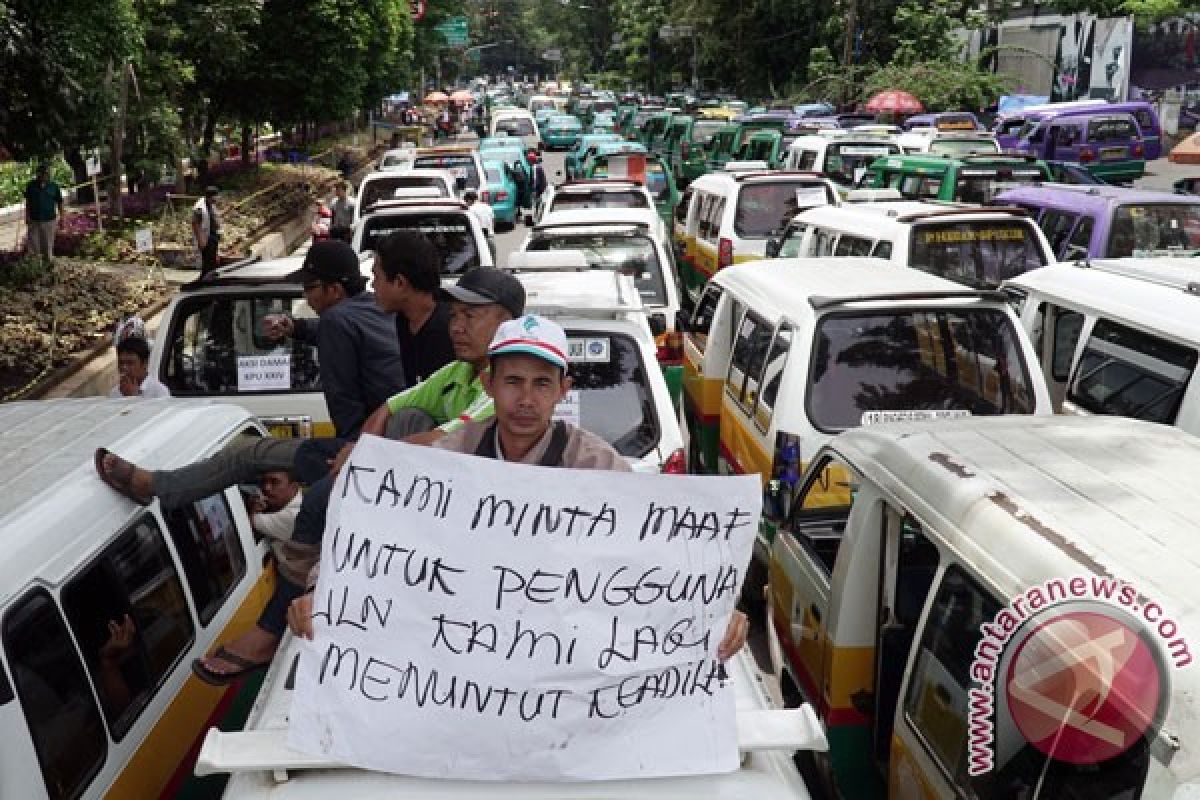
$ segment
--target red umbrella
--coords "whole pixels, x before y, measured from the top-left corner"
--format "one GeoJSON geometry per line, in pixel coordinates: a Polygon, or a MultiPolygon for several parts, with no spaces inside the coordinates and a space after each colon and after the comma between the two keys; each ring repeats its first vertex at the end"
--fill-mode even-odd
{"type": "Polygon", "coordinates": [[[866,111],[874,113],[889,112],[895,114],[914,114],[924,111],[922,104],[910,93],[899,90],[886,90],[871,97],[866,104],[866,111]]]}

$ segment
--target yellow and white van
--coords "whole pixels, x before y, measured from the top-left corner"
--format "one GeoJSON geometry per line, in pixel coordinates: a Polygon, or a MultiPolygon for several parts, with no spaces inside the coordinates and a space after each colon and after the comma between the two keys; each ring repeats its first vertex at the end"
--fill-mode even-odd
{"type": "MultiPolygon", "coordinates": [[[[1004,280],[1057,261],[1040,227],[1022,208],[980,207],[896,199],[879,202],[847,202],[839,206],[814,208],[794,216],[782,236],[768,242],[768,255],[786,257],[871,256],[882,258],[896,265],[913,267],[970,286],[993,289],[1004,280]]],[[[849,198],[861,193],[886,190],[856,190],[849,198]]]]}
{"type": "Polygon", "coordinates": [[[838,203],[837,185],[820,174],[769,170],[763,162],[731,162],[725,170],[701,176],[691,183],[677,206],[674,233],[676,254],[685,291],[693,305],[698,298],[705,282],[721,269],[736,263],[763,258],[768,238],[783,228],[788,218],[807,207],[838,203]]]}
{"type": "Polygon", "coordinates": [[[902,800],[958,800],[962,798],[1191,798],[1200,790],[1196,732],[1200,692],[1194,660],[1200,636],[1195,590],[1200,577],[1194,554],[1200,526],[1194,507],[1194,476],[1200,472],[1200,440],[1176,429],[1126,418],[976,418],[869,426],[843,433],[811,456],[812,464],[790,497],[790,509],[773,544],[769,587],[770,631],[793,690],[814,704],[826,725],[831,750],[815,757],[843,798],[902,800]]]}
{"type": "Polygon", "coordinates": [[[976,291],[926,273],[870,258],[761,260],[723,270],[709,284],[685,334],[684,406],[691,471],[760,475],[766,493],[755,558],[746,580],[748,602],[758,601],[768,555],[783,509],[778,502],[779,487],[793,483],[814,452],[840,431],[885,420],[1009,414],[1050,414],[1052,405],[1031,344],[1003,293],[976,291]]]}
{"type": "Polygon", "coordinates": [[[212,282],[187,284],[164,311],[161,325],[151,349],[148,371],[170,390],[172,397],[220,399],[239,404],[257,415],[275,436],[332,436],[334,430],[322,391],[316,343],[289,339],[279,343],[268,338],[263,318],[284,312],[297,319],[317,317],[304,299],[301,285],[287,277],[302,266],[302,256],[221,268],[212,282]]]}
{"type": "Polygon", "coordinates": [[[264,429],[250,413],[235,406],[165,400],[86,399],[0,404],[0,436],[8,456],[0,466],[0,534],[6,546],[0,574],[0,797],[27,800],[74,798],[145,800],[171,796],[192,769],[187,755],[209,725],[220,719],[237,690],[212,687],[194,678],[190,662],[252,627],[274,586],[273,571],[263,570],[266,546],[255,541],[240,493],[234,488],[167,513],[156,503],[140,508],[105,485],[96,474],[92,453],[102,446],[150,468],[174,468],[208,456],[238,434],[263,435],[264,429]]]}
{"type": "Polygon", "coordinates": [[[1190,257],[1106,260],[1059,264],[1014,278],[1005,284],[1005,290],[1019,300],[1021,319],[1037,350],[1056,411],[1078,414],[1104,414],[1128,416],[1177,427],[1200,435],[1200,382],[1193,381],[1200,353],[1200,266],[1190,257]]]}

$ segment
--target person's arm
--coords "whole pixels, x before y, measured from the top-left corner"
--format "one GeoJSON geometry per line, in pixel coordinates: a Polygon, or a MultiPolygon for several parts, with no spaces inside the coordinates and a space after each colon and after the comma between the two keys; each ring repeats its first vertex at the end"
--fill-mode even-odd
{"type": "Polygon", "coordinates": [[[320,318],[296,318],[289,316],[290,326],[290,330],[289,334],[299,341],[307,343],[312,343],[318,341],[320,326],[320,318]]]}
{"type": "MultiPolygon", "coordinates": [[[[337,435],[342,438],[356,438],[363,423],[371,409],[367,408],[362,392],[356,342],[352,332],[339,316],[325,321],[325,326],[334,326],[334,330],[326,330],[321,338],[319,352],[321,380],[329,411],[337,435]]],[[[298,325],[296,329],[298,339],[300,330],[298,325]]]]}
{"type": "Polygon", "coordinates": [[[253,529],[265,537],[280,540],[290,540],[294,534],[295,522],[300,510],[299,504],[290,504],[281,510],[274,512],[255,513],[251,515],[251,522],[253,529]]]}
{"type": "Polygon", "coordinates": [[[494,416],[494,404],[491,396],[481,392],[474,402],[472,403],[457,416],[438,426],[437,430],[444,434],[452,433],[462,428],[464,424],[468,422],[485,420],[494,416]]]}

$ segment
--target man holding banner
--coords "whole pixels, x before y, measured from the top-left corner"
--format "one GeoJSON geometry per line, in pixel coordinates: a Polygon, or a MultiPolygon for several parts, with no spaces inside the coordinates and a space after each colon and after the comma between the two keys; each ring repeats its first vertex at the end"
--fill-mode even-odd
{"type": "MultiPolygon", "coordinates": [[[[552,417],[556,405],[568,392],[572,383],[567,374],[567,341],[565,331],[554,322],[534,315],[526,315],[500,324],[487,351],[490,368],[479,375],[494,405],[494,419],[470,421],[433,443],[436,448],[509,462],[542,466],[630,472],[629,463],[600,437],[552,417]]],[[[288,615],[290,628],[299,636],[312,638],[312,594],[318,573],[315,569],[306,595],[294,601],[288,615]]],[[[736,611],[719,649],[724,660],[744,646],[749,620],[736,611]]]]}
{"type": "Polygon", "coordinates": [[[565,332],[555,323],[532,315],[501,324],[488,350],[490,367],[481,377],[494,402],[494,421],[470,421],[426,450],[368,435],[359,442],[337,478],[322,548],[320,580],[289,609],[289,623],[302,641],[287,724],[290,748],[344,765],[437,779],[515,781],[601,780],[729,772],[739,769],[734,694],[721,665],[744,645],[748,621],[734,607],[757,528],[761,494],[757,476],[661,476],[632,474],[621,456],[599,437],[551,417],[568,388],[565,332]]]}

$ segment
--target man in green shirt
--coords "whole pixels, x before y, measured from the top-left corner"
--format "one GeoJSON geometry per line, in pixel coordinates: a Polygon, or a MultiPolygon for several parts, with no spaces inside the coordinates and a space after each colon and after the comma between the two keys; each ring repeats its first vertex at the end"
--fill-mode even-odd
{"type": "Polygon", "coordinates": [[[481,267],[466,272],[456,285],[440,290],[451,306],[450,335],[457,360],[446,365],[418,384],[394,396],[364,423],[363,432],[420,444],[430,444],[445,435],[459,429],[465,422],[490,418],[493,414],[493,405],[480,380],[480,374],[488,368],[488,347],[496,330],[502,323],[521,315],[525,300],[524,289],[518,280],[510,274],[494,268],[481,267]]]}
{"type": "Polygon", "coordinates": [[[40,255],[43,261],[48,265],[52,257],[55,236],[64,208],[64,201],[61,189],[49,176],[48,164],[42,163],[36,168],[35,179],[27,184],[24,191],[25,205],[25,219],[27,230],[27,251],[29,255],[40,255]]]}

